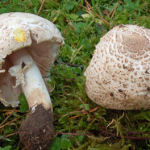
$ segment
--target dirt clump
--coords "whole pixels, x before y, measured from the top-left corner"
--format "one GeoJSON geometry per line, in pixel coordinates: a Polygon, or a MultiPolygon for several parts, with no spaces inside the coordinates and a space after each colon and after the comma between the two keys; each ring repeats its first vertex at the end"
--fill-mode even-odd
{"type": "Polygon", "coordinates": [[[30,109],[29,113],[26,118],[21,125],[20,130],[20,134],[19,132],[21,142],[24,144],[27,150],[47,150],[54,137],[54,133],[53,118],[53,113],[51,109],[46,110],[41,104],[36,107],[34,112],[30,111],[32,110],[30,109]]]}

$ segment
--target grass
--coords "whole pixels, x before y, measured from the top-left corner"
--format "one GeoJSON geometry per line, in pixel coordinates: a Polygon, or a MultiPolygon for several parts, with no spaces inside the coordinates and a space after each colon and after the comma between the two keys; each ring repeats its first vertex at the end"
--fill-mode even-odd
{"type": "MultiPolygon", "coordinates": [[[[65,46],[60,49],[60,52],[58,57],[50,71],[51,73],[51,84],[53,88],[53,91],[50,95],[53,103],[54,113],[54,123],[56,132],[56,136],[49,150],[73,150],[71,149],[80,150],[146,150],[150,149],[150,111],[142,109],[138,111],[126,111],[108,110],[92,102],[86,95],[84,86],[85,80],[83,73],[87,66],[91,58],[95,48],[95,46],[99,41],[102,36],[115,26],[121,24],[137,24],[145,27],[150,28],[150,19],[149,15],[150,11],[150,0],[123,0],[119,1],[115,0],[110,1],[104,0],[93,0],[89,1],[83,0],[44,0],[46,1],[38,0],[0,0],[0,14],[8,12],[25,12],[37,14],[53,22],[61,32],[65,40],[65,46]]],[[[7,108],[0,104],[0,150],[17,150],[24,149],[24,147],[19,141],[18,131],[21,123],[25,116],[28,109],[25,100],[24,95],[21,94],[19,98],[21,102],[20,108],[7,108]]]]}

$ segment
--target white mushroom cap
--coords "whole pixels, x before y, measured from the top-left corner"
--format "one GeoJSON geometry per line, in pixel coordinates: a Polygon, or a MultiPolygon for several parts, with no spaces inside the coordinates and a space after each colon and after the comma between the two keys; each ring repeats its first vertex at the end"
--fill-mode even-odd
{"type": "Polygon", "coordinates": [[[86,70],[84,74],[86,77],[86,90],[87,94],[91,100],[98,104],[107,108],[114,109],[130,110],[135,109],[139,109],[143,108],[148,109],[150,108],[150,29],[146,29],[146,28],[135,25],[121,25],[115,27],[102,37],[100,41],[96,46],[96,50],[95,51],[92,59],[89,66],[86,70]]]}
{"type": "Polygon", "coordinates": [[[13,65],[8,56],[9,55],[14,51],[19,50],[26,47],[26,49],[30,54],[40,70],[41,73],[43,77],[48,76],[51,67],[58,52],[59,48],[60,45],[64,45],[64,40],[59,31],[54,24],[47,20],[35,15],[27,13],[16,12],[14,13],[8,13],[0,15],[0,100],[5,106],[9,106],[10,105],[14,107],[18,105],[18,97],[22,90],[20,85],[15,88],[12,87],[15,86],[16,79],[13,78],[8,72],[9,68],[13,66],[13,65]]]}

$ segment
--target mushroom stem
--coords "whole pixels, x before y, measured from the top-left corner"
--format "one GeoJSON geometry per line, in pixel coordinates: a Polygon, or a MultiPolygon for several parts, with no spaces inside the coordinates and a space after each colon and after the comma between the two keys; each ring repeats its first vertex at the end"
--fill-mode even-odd
{"type": "Polygon", "coordinates": [[[16,83],[15,87],[21,84],[22,89],[26,97],[30,109],[29,113],[26,118],[21,125],[20,130],[20,138],[22,142],[28,150],[42,149],[47,150],[54,136],[53,118],[53,114],[52,105],[49,94],[46,87],[41,75],[40,71],[37,66],[36,64],[28,52],[24,49],[20,50],[12,53],[9,57],[14,65],[8,70],[11,75],[16,77],[16,83]]]}
{"type": "MultiPolygon", "coordinates": [[[[30,108],[34,109],[37,104],[42,104],[46,109],[51,108],[52,111],[52,105],[50,97],[46,87],[39,69],[34,61],[28,52],[24,49],[12,53],[9,57],[15,66],[19,66],[18,65],[20,66],[22,70],[24,69],[26,65],[30,63],[30,65],[23,73],[22,71],[22,76],[21,80],[25,80],[20,82],[23,83],[25,82],[25,85],[21,84],[22,89],[25,95],[28,102],[29,108],[30,108]]],[[[10,71],[9,69],[10,74],[12,69],[13,68],[13,71],[16,70],[17,67],[16,68],[11,67],[10,71]]],[[[18,73],[20,72],[16,71],[17,74],[20,74],[18,73]]]]}

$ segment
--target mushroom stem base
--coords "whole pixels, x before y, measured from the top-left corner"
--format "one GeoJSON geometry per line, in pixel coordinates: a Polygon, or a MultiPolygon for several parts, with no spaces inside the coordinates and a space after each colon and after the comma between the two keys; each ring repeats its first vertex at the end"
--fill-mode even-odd
{"type": "Polygon", "coordinates": [[[41,105],[37,105],[37,107],[35,107],[35,111],[33,114],[31,108],[30,111],[26,118],[21,125],[20,129],[20,133],[19,133],[21,141],[25,146],[27,150],[39,150],[44,149],[42,150],[47,150],[50,145],[51,142],[54,137],[54,133],[53,118],[53,113],[51,109],[47,109],[47,110],[40,104],[41,105]]]}

